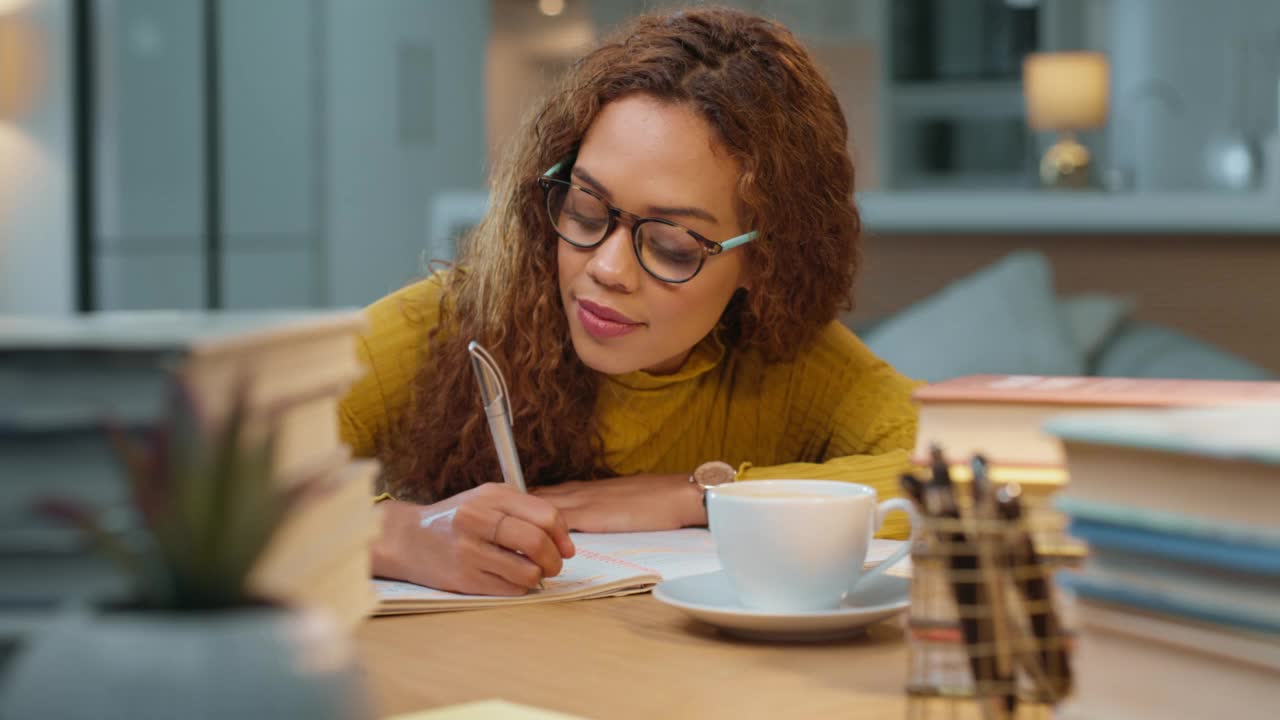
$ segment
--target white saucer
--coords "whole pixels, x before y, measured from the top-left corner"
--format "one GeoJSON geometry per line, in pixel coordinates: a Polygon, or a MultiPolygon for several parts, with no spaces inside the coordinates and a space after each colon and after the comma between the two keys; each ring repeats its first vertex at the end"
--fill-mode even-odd
{"type": "Polygon", "coordinates": [[[742,607],[726,575],[720,571],[663,581],[654,588],[653,595],[659,601],[680,609],[697,619],[715,626],[728,634],[755,639],[790,641],[816,641],[849,636],[863,632],[866,626],[901,613],[909,606],[910,579],[891,575],[881,575],[868,580],[846,598],[840,607],[829,610],[794,612],[752,610],[742,607]]]}

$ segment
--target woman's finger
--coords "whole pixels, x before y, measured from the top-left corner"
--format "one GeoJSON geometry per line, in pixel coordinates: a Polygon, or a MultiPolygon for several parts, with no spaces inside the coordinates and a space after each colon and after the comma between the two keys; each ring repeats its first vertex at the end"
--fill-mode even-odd
{"type": "Polygon", "coordinates": [[[562,568],[563,562],[560,552],[551,538],[540,528],[516,516],[507,516],[496,526],[493,540],[496,545],[521,554],[539,566],[543,577],[551,577],[559,574],[562,568]]]}
{"type": "Polygon", "coordinates": [[[539,528],[550,537],[562,557],[566,558],[574,556],[575,548],[569,534],[569,530],[559,510],[547,499],[514,492],[500,494],[496,501],[496,509],[507,514],[523,520],[539,528]]]}
{"type": "Polygon", "coordinates": [[[530,589],[511,582],[496,574],[485,571],[476,572],[474,589],[469,591],[472,594],[516,597],[526,595],[530,589]]]}
{"type": "Polygon", "coordinates": [[[530,559],[492,544],[486,543],[475,543],[470,549],[474,557],[468,558],[467,564],[471,567],[492,575],[519,588],[521,594],[540,585],[543,576],[542,569],[530,559]]]}

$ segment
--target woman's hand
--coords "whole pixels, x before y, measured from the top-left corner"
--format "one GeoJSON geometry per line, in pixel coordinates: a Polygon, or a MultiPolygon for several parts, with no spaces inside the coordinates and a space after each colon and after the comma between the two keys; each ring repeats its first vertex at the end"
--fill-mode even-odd
{"type": "Polygon", "coordinates": [[[563,516],[551,503],[498,483],[487,483],[427,507],[394,500],[386,501],[381,532],[373,547],[373,572],[377,576],[403,580],[438,589],[469,594],[521,595],[538,586],[543,578],[558,575],[564,558],[572,557],[575,551],[563,516]]]}
{"type": "Polygon", "coordinates": [[[583,482],[573,482],[532,489],[531,493],[546,500],[560,511],[571,529],[587,532],[622,532],[663,530],[705,525],[707,521],[700,490],[688,482],[688,475],[651,475],[647,474],[583,482]]]}

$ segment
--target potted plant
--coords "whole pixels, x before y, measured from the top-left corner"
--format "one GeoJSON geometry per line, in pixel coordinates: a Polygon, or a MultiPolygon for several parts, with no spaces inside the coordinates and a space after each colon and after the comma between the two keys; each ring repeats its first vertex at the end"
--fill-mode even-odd
{"type": "Polygon", "coordinates": [[[81,528],[93,544],[118,564],[133,581],[135,593],[123,603],[74,609],[31,639],[0,683],[0,717],[121,718],[143,719],[268,717],[347,720],[372,716],[351,656],[349,640],[322,614],[279,606],[250,594],[247,576],[287,514],[315,482],[305,481],[283,487],[273,475],[274,432],[251,433],[247,393],[242,385],[224,422],[215,424],[202,420],[184,384],[175,381],[166,419],[142,442],[117,429],[109,430],[125,469],[141,532],[125,536],[105,529],[87,509],[66,501],[49,501],[44,510],[81,528]]]}

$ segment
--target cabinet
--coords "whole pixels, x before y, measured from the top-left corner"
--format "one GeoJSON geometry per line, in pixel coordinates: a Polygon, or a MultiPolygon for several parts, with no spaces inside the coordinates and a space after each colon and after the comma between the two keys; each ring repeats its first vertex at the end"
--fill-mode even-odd
{"type": "MultiPolygon", "coordinates": [[[[484,117],[485,42],[490,27],[488,3],[441,0],[400,0],[374,3],[324,0],[102,0],[92,3],[95,95],[93,196],[98,209],[90,249],[95,309],[202,308],[212,304],[229,309],[365,304],[421,275],[430,198],[445,188],[483,186],[486,165],[484,117]]],[[[450,257],[451,247],[431,247],[427,257],[450,257]]]]}
{"type": "Polygon", "coordinates": [[[201,9],[198,3],[163,0],[111,0],[93,4],[96,55],[93,59],[97,99],[95,203],[98,208],[91,260],[97,294],[93,302],[97,309],[202,308],[207,293],[204,239],[205,164],[202,149],[207,118],[200,82],[204,45],[201,30],[201,9]]]}
{"type": "Polygon", "coordinates": [[[223,307],[304,306],[316,303],[316,256],[320,248],[317,189],[316,38],[313,28],[316,6],[307,0],[221,0],[218,4],[218,106],[213,104],[207,83],[206,6],[190,0],[111,0],[95,5],[97,89],[101,100],[97,121],[96,199],[100,211],[94,231],[93,264],[98,309],[203,308],[210,295],[207,283],[216,280],[223,307]],[[216,120],[220,164],[218,208],[209,207],[208,124],[216,120]],[[207,236],[210,212],[220,215],[222,238],[217,254],[211,254],[207,236]]]}
{"type": "Polygon", "coordinates": [[[886,0],[881,15],[881,134],[881,188],[895,190],[940,189],[1006,189],[1033,185],[1039,155],[1047,139],[1037,138],[1026,126],[1021,81],[1021,61],[1028,52],[1078,48],[1083,39],[1083,4],[1074,0],[886,0]]]}

